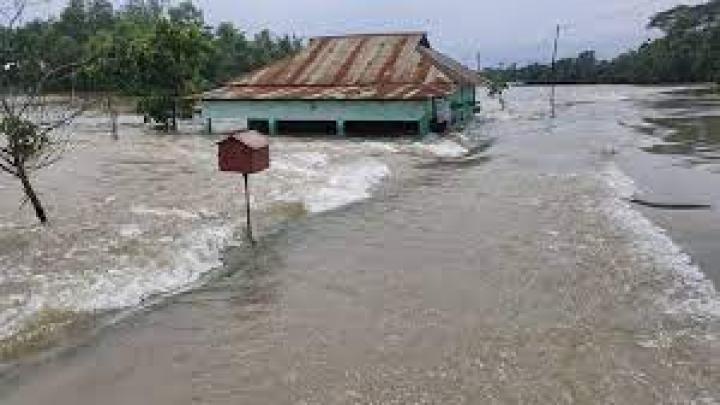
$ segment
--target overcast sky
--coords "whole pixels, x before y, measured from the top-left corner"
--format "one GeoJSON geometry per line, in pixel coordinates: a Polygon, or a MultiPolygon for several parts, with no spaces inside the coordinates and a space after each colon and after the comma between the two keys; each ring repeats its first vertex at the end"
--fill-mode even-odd
{"type": "Polygon", "coordinates": [[[499,63],[545,61],[550,58],[555,24],[564,25],[560,46],[562,56],[574,55],[584,49],[596,49],[601,57],[610,57],[639,44],[654,34],[645,29],[649,17],[654,13],[682,3],[691,4],[703,3],[701,0],[429,0],[195,0],[204,11],[208,22],[230,21],[251,33],[265,27],[279,33],[294,33],[305,38],[316,35],[361,32],[416,30],[427,31],[433,46],[468,64],[475,65],[476,53],[480,52],[483,65],[495,65],[499,63]]]}

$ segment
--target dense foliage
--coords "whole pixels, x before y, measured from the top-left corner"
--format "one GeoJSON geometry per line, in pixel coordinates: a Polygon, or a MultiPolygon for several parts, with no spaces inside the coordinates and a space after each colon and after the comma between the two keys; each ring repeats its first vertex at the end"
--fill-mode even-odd
{"type": "MultiPolygon", "coordinates": [[[[25,68],[16,71],[29,73],[28,69],[40,69],[44,66],[67,66],[81,62],[84,67],[72,75],[49,83],[47,90],[58,91],[70,90],[129,94],[140,97],[139,108],[158,122],[167,124],[169,118],[174,117],[178,101],[184,97],[227,81],[243,73],[295,52],[303,46],[298,38],[286,36],[278,37],[265,30],[250,37],[230,23],[222,23],[216,28],[206,26],[202,11],[187,0],[169,7],[167,0],[126,0],[124,5],[116,10],[110,0],[70,0],[58,17],[48,20],[36,20],[13,29],[2,29],[3,42],[12,44],[12,55],[5,60],[16,61],[25,68]]],[[[28,80],[36,75],[26,74],[28,80]]]]}
{"type": "Polygon", "coordinates": [[[657,14],[650,21],[648,28],[660,30],[662,34],[660,38],[646,42],[636,50],[625,53],[610,61],[598,60],[594,51],[586,51],[573,58],[559,59],[554,74],[551,65],[533,64],[522,67],[513,66],[505,69],[488,69],[486,73],[490,76],[504,80],[532,83],[635,83],[640,84],[696,82],[720,82],[720,0],[712,0],[704,4],[693,6],[680,6],[657,14]]]}

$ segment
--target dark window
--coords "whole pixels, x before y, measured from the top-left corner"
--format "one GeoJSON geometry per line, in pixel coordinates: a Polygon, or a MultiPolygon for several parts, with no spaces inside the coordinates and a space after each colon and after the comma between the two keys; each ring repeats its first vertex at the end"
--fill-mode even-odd
{"type": "Polygon", "coordinates": [[[263,134],[269,134],[269,121],[267,120],[255,119],[248,119],[248,123],[247,126],[249,130],[252,130],[257,131],[263,134]]]}
{"type": "Polygon", "coordinates": [[[390,137],[408,135],[417,135],[419,132],[419,125],[417,121],[347,121],[345,124],[345,131],[348,136],[386,136],[390,137]]]}
{"type": "Polygon", "coordinates": [[[337,134],[337,123],[334,121],[278,121],[277,128],[279,134],[288,135],[333,135],[337,134]]]}

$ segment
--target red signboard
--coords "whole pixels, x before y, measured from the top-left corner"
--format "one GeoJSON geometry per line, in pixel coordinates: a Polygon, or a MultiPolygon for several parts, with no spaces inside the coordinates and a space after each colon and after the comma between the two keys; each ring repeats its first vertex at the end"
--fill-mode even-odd
{"type": "Polygon", "coordinates": [[[218,155],[220,171],[248,174],[257,173],[266,170],[270,167],[269,141],[266,137],[253,131],[249,131],[232,135],[218,143],[218,155]]]}

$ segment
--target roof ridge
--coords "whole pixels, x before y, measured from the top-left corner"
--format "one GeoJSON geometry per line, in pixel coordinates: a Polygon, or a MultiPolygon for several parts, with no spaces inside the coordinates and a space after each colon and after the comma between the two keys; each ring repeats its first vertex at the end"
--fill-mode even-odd
{"type": "Polygon", "coordinates": [[[429,84],[408,83],[410,84],[389,85],[383,84],[352,86],[329,86],[318,88],[303,86],[287,86],[269,87],[253,85],[247,86],[230,86],[203,93],[200,97],[204,100],[306,100],[314,101],[325,100],[412,100],[425,100],[435,97],[444,97],[455,91],[458,85],[451,83],[439,83],[429,84]]]}
{"type": "Polygon", "coordinates": [[[316,39],[335,39],[346,38],[361,37],[370,36],[368,37],[377,36],[377,37],[384,36],[426,36],[429,34],[425,31],[397,31],[393,32],[391,31],[389,32],[372,32],[362,33],[340,34],[319,35],[310,37],[311,40],[316,39]]]}
{"type": "Polygon", "coordinates": [[[422,31],[390,33],[360,33],[329,37],[318,37],[299,53],[256,70],[226,83],[227,89],[244,92],[254,89],[262,93],[289,91],[320,93],[336,91],[347,92],[363,92],[367,89],[376,89],[382,92],[389,87],[412,87],[425,90],[436,84],[475,84],[478,75],[453,59],[432,49],[422,31]]]}
{"type": "Polygon", "coordinates": [[[431,59],[434,65],[454,80],[470,84],[479,85],[483,82],[482,81],[476,72],[449,56],[435,49],[429,48],[419,48],[418,51],[423,55],[431,59]]]}
{"type": "Polygon", "coordinates": [[[412,81],[402,81],[398,82],[390,82],[368,83],[344,84],[256,84],[250,83],[230,82],[225,87],[256,87],[279,88],[305,87],[312,88],[350,87],[365,87],[388,86],[409,85],[428,86],[452,84],[448,82],[430,82],[420,83],[412,81]]]}

